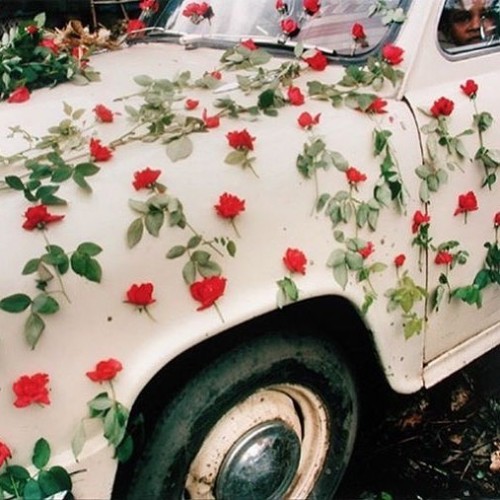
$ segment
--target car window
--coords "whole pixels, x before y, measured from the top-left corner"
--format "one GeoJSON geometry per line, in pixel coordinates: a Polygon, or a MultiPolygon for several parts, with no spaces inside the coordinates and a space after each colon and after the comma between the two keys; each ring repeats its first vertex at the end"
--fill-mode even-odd
{"type": "Polygon", "coordinates": [[[332,54],[349,55],[353,53],[357,55],[369,52],[385,37],[392,23],[404,21],[403,1],[389,0],[382,2],[367,0],[276,0],[213,0],[199,3],[188,0],[172,0],[167,2],[154,24],[175,32],[186,34],[197,34],[221,39],[251,37],[255,40],[285,42],[289,40],[303,43],[306,46],[314,46],[332,54]],[[353,29],[354,24],[361,25],[363,37],[354,42],[353,29]]]}
{"type": "Polygon", "coordinates": [[[452,54],[462,54],[483,49],[500,44],[499,32],[500,28],[500,5],[498,0],[447,0],[444,4],[438,26],[438,38],[441,48],[446,52],[452,54]]]}

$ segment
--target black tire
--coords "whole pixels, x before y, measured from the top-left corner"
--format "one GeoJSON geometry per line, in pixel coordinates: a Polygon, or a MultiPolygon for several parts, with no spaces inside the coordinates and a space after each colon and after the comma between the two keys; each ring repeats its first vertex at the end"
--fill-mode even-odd
{"type": "MultiPolygon", "coordinates": [[[[228,411],[245,401],[243,408],[257,409],[257,405],[251,406],[246,399],[253,394],[272,394],[284,392],[286,397],[304,392],[312,401],[316,398],[321,401],[321,410],[314,408],[318,413],[318,422],[327,422],[322,426],[325,446],[318,445],[318,453],[324,453],[314,472],[314,479],[306,496],[323,500],[333,497],[347,465],[352,451],[357,427],[358,409],[355,385],[348,368],[332,344],[324,339],[288,331],[273,333],[257,338],[222,355],[193,378],[164,409],[157,423],[155,430],[137,463],[128,493],[128,498],[137,500],[156,499],[175,500],[195,496],[186,492],[186,478],[191,465],[210,432],[228,411]]],[[[263,500],[262,496],[242,491],[238,492],[238,500],[254,497],[263,500]]],[[[305,416],[294,400],[293,405],[306,430],[305,416]]],[[[316,441],[309,439],[308,452],[315,453],[316,441]]],[[[295,492],[292,484],[286,492],[295,492]]],[[[281,496],[289,497],[289,493],[281,496]]]]}

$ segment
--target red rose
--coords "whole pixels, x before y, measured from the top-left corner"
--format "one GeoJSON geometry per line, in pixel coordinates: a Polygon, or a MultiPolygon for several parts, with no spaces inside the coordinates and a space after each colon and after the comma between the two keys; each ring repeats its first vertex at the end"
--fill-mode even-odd
{"type": "Polygon", "coordinates": [[[500,225],[500,212],[497,212],[494,217],[494,225],[495,227],[499,227],[500,225]]]}
{"type": "Polygon", "coordinates": [[[245,210],[245,200],[242,200],[236,196],[227,193],[223,193],[219,198],[219,203],[216,205],[214,207],[218,215],[224,218],[233,218],[240,214],[241,212],[245,210]]]}
{"type": "Polygon", "coordinates": [[[285,253],[283,258],[283,262],[287,269],[292,273],[299,273],[304,275],[306,271],[307,259],[305,255],[302,251],[298,249],[288,248],[285,253]]]}
{"type": "Polygon", "coordinates": [[[474,192],[470,191],[465,194],[459,195],[458,202],[458,206],[453,215],[457,215],[461,213],[466,213],[472,211],[478,210],[478,206],[476,197],[474,192]]]}
{"type": "Polygon", "coordinates": [[[222,75],[220,71],[215,70],[211,72],[210,71],[210,76],[217,80],[221,80],[222,79],[222,75]]]}
{"type": "Polygon", "coordinates": [[[14,402],[14,406],[20,408],[28,406],[34,403],[49,405],[50,403],[48,391],[46,386],[49,381],[49,376],[45,373],[37,373],[31,376],[23,375],[13,384],[13,391],[16,396],[16,400],[14,402]]]}
{"type": "Polygon", "coordinates": [[[101,145],[101,140],[92,138],[90,141],[90,156],[96,161],[106,161],[111,158],[113,154],[111,150],[107,147],[101,145]]]}
{"type": "Polygon", "coordinates": [[[140,19],[132,19],[128,20],[126,32],[129,34],[133,33],[133,32],[142,30],[146,28],[146,24],[140,19]]]}
{"type": "Polygon", "coordinates": [[[324,54],[320,50],[316,50],[313,56],[307,57],[303,57],[303,59],[308,65],[312,69],[318,71],[323,71],[328,64],[328,60],[324,54]]]}
{"type": "Polygon", "coordinates": [[[95,382],[99,382],[108,381],[112,380],[117,374],[123,368],[121,362],[115,359],[111,358],[110,359],[101,361],[96,364],[94,371],[86,372],[87,377],[91,380],[95,382]]]}
{"type": "Polygon", "coordinates": [[[447,251],[442,250],[444,251],[439,251],[436,255],[434,260],[435,264],[440,265],[447,265],[451,263],[453,259],[453,258],[452,254],[447,251]]]}
{"type": "Polygon", "coordinates": [[[445,97],[441,97],[434,102],[430,110],[431,114],[436,118],[440,116],[449,116],[453,112],[454,106],[454,102],[450,100],[445,97]]]}
{"type": "Polygon", "coordinates": [[[305,100],[304,96],[301,91],[299,87],[291,86],[290,86],[287,93],[290,104],[298,106],[304,104],[305,100]]]}
{"type": "Polygon", "coordinates": [[[383,114],[387,112],[387,110],[385,110],[386,104],[387,106],[387,101],[379,97],[376,97],[371,103],[368,107],[365,112],[367,113],[376,114],[383,114]]]}
{"type": "Polygon", "coordinates": [[[288,10],[287,4],[282,0],[276,0],[275,7],[280,13],[286,13],[288,10]]]}
{"type": "Polygon", "coordinates": [[[11,451],[8,446],[4,443],[0,441],[0,469],[6,461],[10,458],[12,457],[11,451]]]}
{"type": "Polygon", "coordinates": [[[37,26],[35,25],[28,25],[25,29],[25,30],[28,34],[33,35],[37,33],[38,33],[39,30],[37,26]]]}
{"type": "Polygon", "coordinates": [[[159,8],[159,6],[157,0],[142,0],[139,5],[140,10],[150,10],[153,12],[157,12],[159,8]]]}
{"type": "Polygon", "coordinates": [[[366,175],[357,170],[355,167],[349,167],[345,172],[348,181],[350,185],[355,185],[366,180],[367,179],[366,175]]]}
{"type": "Polygon", "coordinates": [[[303,0],[303,7],[307,14],[312,15],[318,12],[320,8],[320,1],[318,0],[303,0]]]}
{"type": "Polygon", "coordinates": [[[394,263],[397,268],[402,267],[406,259],[406,257],[404,254],[400,254],[395,257],[394,262],[394,263]]]}
{"type": "Polygon", "coordinates": [[[21,86],[12,91],[7,100],[7,102],[12,103],[21,103],[27,101],[30,97],[30,93],[27,87],[23,86],[21,86]]]}
{"type": "Polygon", "coordinates": [[[300,30],[300,29],[297,23],[294,19],[290,18],[287,18],[280,21],[281,30],[282,30],[284,34],[291,36],[295,36],[300,30]]]}
{"type": "Polygon", "coordinates": [[[72,57],[76,59],[78,61],[79,65],[82,69],[86,68],[88,64],[88,58],[85,58],[86,53],[87,55],[88,50],[86,47],[80,46],[76,46],[72,48],[71,53],[72,57]]]}
{"type": "Polygon", "coordinates": [[[315,125],[319,123],[320,115],[321,114],[317,114],[317,115],[313,117],[309,112],[303,112],[298,118],[298,122],[299,126],[306,129],[310,129],[311,128],[315,125]]]}
{"type": "Polygon", "coordinates": [[[240,131],[236,131],[228,132],[226,135],[229,145],[235,149],[240,150],[248,151],[249,150],[253,150],[253,141],[256,139],[250,135],[246,129],[240,131]]]}
{"type": "Polygon", "coordinates": [[[65,215],[53,215],[48,212],[47,206],[42,204],[28,208],[24,214],[26,219],[22,226],[26,230],[40,229],[44,229],[46,225],[50,223],[59,221],[63,219],[65,215]]]}
{"type": "Polygon", "coordinates": [[[154,287],[152,283],[144,283],[139,285],[133,284],[129,289],[126,294],[127,298],[126,302],[140,307],[145,307],[157,301],[152,297],[154,287]]]}
{"type": "Polygon", "coordinates": [[[205,108],[202,114],[202,118],[206,127],[209,128],[215,128],[219,126],[220,124],[220,119],[219,115],[208,116],[205,108]]]}
{"type": "Polygon", "coordinates": [[[397,65],[401,63],[403,59],[404,50],[396,45],[390,44],[386,44],[382,49],[382,57],[388,64],[393,65],[397,65]]]}
{"type": "Polygon", "coordinates": [[[58,46],[53,38],[44,38],[39,42],[39,46],[49,49],[52,53],[57,54],[59,53],[59,46],[58,46]]]}
{"type": "Polygon", "coordinates": [[[372,242],[368,242],[364,247],[358,250],[358,252],[362,257],[363,259],[367,259],[374,251],[374,246],[372,242]]]}
{"type": "Polygon", "coordinates": [[[351,30],[352,37],[356,40],[362,40],[366,38],[366,36],[363,25],[359,23],[354,23],[351,30]]]}
{"type": "Polygon", "coordinates": [[[243,41],[239,44],[243,47],[251,51],[257,50],[258,48],[257,46],[252,39],[248,39],[248,40],[243,41]]]}
{"type": "Polygon", "coordinates": [[[210,5],[205,2],[198,3],[194,2],[187,4],[182,13],[183,16],[188,17],[196,24],[202,21],[204,18],[209,19],[214,15],[213,11],[210,5]]]}
{"type": "Polygon", "coordinates": [[[93,110],[96,116],[99,121],[105,123],[109,123],[113,122],[114,116],[113,112],[108,108],[101,104],[97,104],[93,110]]]}
{"type": "Polygon", "coordinates": [[[463,85],[459,85],[464,94],[468,96],[470,98],[475,98],[476,95],[478,90],[478,86],[474,80],[470,79],[468,79],[463,85]]]}
{"type": "Polygon", "coordinates": [[[134,178],[133,185],[136,190],[139,190],[145,188],[149,189],[154,187],[154,185],[158,178],[162,174],[161,170],[153,170],[148,167],[140,171],[136,171],[134,174],[134,178]]]}
{"type": "Polygon", "coordinates": [[[189,99],[188,97],[185,102],[185,108],[188,110],[192,110],[196,108],[198,106],[199,102],[198,100],[189,99]]]}
{"type": "Polygon", "coordinates": [[[224,294],[226,283],[226,279],[218,276],[206,277],[202,281],[195,282],[190,285],[190,291],[192,298],[202,304],[196,309],[199,311],[207,308],[211,306],[224,294]]]}
{"type": "Polygon", "coordinates": [[[414,213],[413,220],[412,229],[412,233],[416,233],[419,229],[422,224],[428,224],[430,221],[430,216],[422,213],[419,209],[414,213]]]}

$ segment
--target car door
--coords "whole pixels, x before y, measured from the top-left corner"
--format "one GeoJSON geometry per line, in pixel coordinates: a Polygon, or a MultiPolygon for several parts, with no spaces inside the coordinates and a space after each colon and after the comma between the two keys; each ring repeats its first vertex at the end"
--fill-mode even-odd
{"type": "MultiPolygon", "coordinates": [[[[413,244],[421,254],[421,271],[424,275],[428,293],[425,361],[437,370],[430,378],[443,378],[439,373],[443,362],[455,363],[457,367],[479,355],[499,341],[500,309],[500,289],[498,285],[498,226],[499,200],[500,180],[498,174],[500,143],[500,45],[496,34],[477,43],[453,47],[444,42],[440,24],[441,13],[451,2],[435,2],[425,13],[428,17],[420,44],[414,53],[414,64],[408,78],[405,95],[414,112],[420,130],[424,162],[414,169],[420,180],[419,197],[423,222],[414,233],[413,244]],[[450,355],[450,350],[455,348],[457,356],[450,355]]],[[[410,45],[413,40],[403,38],[401,43],[410,45]]],[[[492,9],[495,2],[487,2],[492,9]]]]}

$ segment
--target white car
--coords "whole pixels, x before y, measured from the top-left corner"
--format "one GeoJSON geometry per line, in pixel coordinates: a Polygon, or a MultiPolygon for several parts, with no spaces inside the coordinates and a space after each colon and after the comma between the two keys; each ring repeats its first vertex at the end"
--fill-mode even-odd
{"type": "Polygon", "coordinates": [[[0,112],[0,221],[0,497],[153,498],[328,498],[334,496],[354,446],[363,393],[379,371],[394,391],[407,394],[432,386],[500,343],[500,213],[498,169],[500,162],[500,56],[497,32],[498,7],[495,1],[283,0],[144,1],[142,18],[131,20],[128,46],[93,55],[88,70],[81,45],[63,49],[61,38],[46,34],[39,23],[24,23],[4,34],[0,54],[2,77],[0,112]],[[28,70],[10,53],[19,37],[27,43],[35,37],[44,59],[28,70]],[[85,87],[66,82],[53,88],[34,88],[74,77],[100,77],[85,87]],[[47,76],[45,65],[60,61],[58,78],[47,76]],[[471,36],[462,41],[449,23],[459,23],[471,36]]]}

